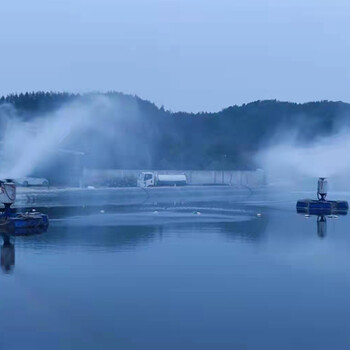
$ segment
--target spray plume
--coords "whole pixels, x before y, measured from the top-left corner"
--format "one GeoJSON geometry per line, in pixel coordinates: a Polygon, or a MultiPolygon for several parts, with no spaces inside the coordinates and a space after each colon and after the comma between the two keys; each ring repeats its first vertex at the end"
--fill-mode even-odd
{"type": "MultiPolygon", "coordinates": [[[[11,108],[7,107],[1,111],[3,124],[5,125],[5,131],[3,135],[2,150],[3,148],[1,177],[19,178],[29,176],[39,167],[50,161],[54,154],[60,150],[64,150],[68,138],[70,143],[75,140],[80,140],[83,133],[92,133],[100,138],[102,146],[104,140],[112,138],[116,136],[116,131],[111,127],[113,118],[115,122],[117,112],[116,103],[105,97],[101,96],[97,96],[89,99],[88,101],[79,101],[65,106],[52,113],[33,118],[28,121],[22,121],[26,118],[19,118],[11,108]]],[[[59,171],[64,171],[64,169],[59,169],[59,171]]]]}
{"type": "Polygon", "coordinates": [[[289,136],[284,136],[284,141],[279,140],[259,152],[257,156],[257,162],[264,168],[271,183],[289,184],[290,185],[302,182],[305,179],[320,177],[336,178],[340,182],[347,177],[350,172],[350,129],[337,132],[327,137],[317,139],[306,144],[299,141],[296,133],[290,133],[289,136]]]}

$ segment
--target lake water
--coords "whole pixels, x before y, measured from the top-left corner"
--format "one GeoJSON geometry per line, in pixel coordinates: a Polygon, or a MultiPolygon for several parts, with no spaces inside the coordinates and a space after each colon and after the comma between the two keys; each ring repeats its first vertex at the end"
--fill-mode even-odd
{"type": "MultiPolygon", "coordinates": [[[[209,201],[186,201],[186,197],[180,202],[167,201],[118,206],[108,204],[75,208],[40,208],[50,214],[51,222],[48,231],[38,235],[15,237],[3,237],[4,243],[1,249],[3,270],[0,277],[0,349],[68,349],[333,349],[348,349],[350,345],[350,216],[325,218],[317,223],[317,217],[306,217],[295,212],[295,200],[314,194],[252,194],[236,199],[231,196],[209,201]]],[[[347,199],[344,193],[339,199],[347,199]]]]}

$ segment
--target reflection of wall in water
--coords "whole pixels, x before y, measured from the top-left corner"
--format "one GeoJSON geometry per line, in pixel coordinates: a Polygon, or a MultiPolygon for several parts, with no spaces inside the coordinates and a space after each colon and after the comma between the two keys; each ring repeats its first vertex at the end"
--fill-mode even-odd
{"type": "Polygon", "coordinates": [[[45,249],[49,249],[51,248],[55,250],[65,249],[65,246],[87,246],[97,248],[102,248],[105,250],[121,250],[134,249],[148,244],[152,242],[162,235],[162,226],[124,226],[76,227],[58,227],[50,226],[48,235],[32,237],[30,241],[26,241],[26,246],[29,246],[33,249],[42,249],[40,242],[42,239],[45,243],[45,249]]]}
{"type": "Polygon", "coordinates": [[[190,229],[194,232],[210,232],[210,231],[214,232],[218,230],[223,234],[225,238],[231,240],[252,241],[256,241],[256,242],[264,240],[265,235],[265,231],[268,223],[268,219],[265,215],[260,217],[253,217],[245,221],[216,222],[189,223],[173,225],[166,226],[174,230],[179,227],[184,226],[186,227],[186,230],[190,229]]]}
{"type": "Polygon", "coordinates": [[[233,222],[223,223],[219,224],[222,234],[227,238],[231,240],[254,241],[263,241],[265,238],[266,230],[268,223],[268,217],[264,214],[259,217],[253,217],[250,221],[233,222]]]}

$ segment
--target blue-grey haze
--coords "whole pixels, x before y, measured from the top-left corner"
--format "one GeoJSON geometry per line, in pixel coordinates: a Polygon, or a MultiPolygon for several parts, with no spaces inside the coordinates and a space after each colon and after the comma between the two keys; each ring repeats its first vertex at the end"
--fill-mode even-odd
{"type": "Polygon", "coordinates": [[[345,0],[248,0],[244,1],[224,0],[213,1],[203,0],[31,0],[2,1],[0,9],[1,54],[0,65],[0,94],[37,90],[45,90],[81,92],[95,90],[115,90],[139,95],[172,110],[197,111],[201,110],[212,111],[234,104],[239,104],[258,99],[274,98],[299,102],[325,99],[349,101],[348,90],[350,79],[350,52],[348,35],[350,27],[348,18],[350,3],[345,0]]]}

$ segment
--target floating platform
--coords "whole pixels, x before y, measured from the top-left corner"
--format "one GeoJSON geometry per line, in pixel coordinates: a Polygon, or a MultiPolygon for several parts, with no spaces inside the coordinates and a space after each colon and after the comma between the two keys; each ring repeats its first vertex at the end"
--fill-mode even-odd
{"type": "Polygon", "coordinates": [[[25,231],[31,232],[33,230],[38,230],[42,231],[46,230],[49,224],[49,220],[47,215],[45,214],[34,212],[25,213],[13,214],[7,216],[3,213],[0,214],[0,232],[16,233],[17,232],[20,234],[25,234],[25,231]]]}
{"type": "Polygon", "coordinates": [[[314,215],[328,215],[335,214],[346,215],[348,211],[349,206],[347,201],[340,200],[338,201],[322,200],[304,199],[297,202],[296,208],[298,213],[302,213],[314,215]]]}

